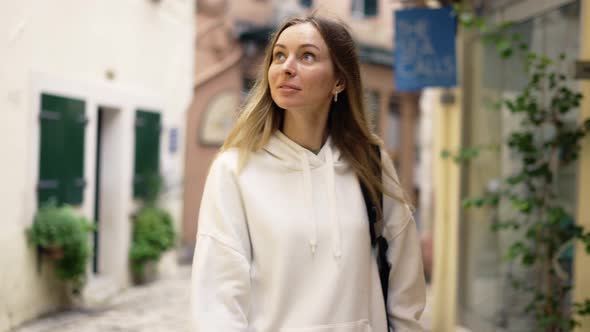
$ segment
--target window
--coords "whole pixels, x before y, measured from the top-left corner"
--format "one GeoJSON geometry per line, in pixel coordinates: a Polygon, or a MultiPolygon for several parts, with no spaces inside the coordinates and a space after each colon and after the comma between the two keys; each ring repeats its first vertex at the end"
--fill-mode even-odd
{"type": "Polygon", "coordinates": [[[389,110],[387,120],[388,122],[386,135],[385,140],[386,147],[390,150],[395,151],[399,151],[401,143],[400,130],[401,132],[401,123],[400,108],[399,101],[397,97],[391,97],[389,104],[389,110]]]}
{"type": "Polygon", "coordinates": [[[300,0],[299,2],[302,7],[309,8],[312,6],[312,0],[300,0]]]}
{"type": "Polygon", "coordinates": [[[377,16],[378,12],[378,0],[352,0],[352,6],[351,11],[353,17],[361,17],[359,18],[377,16]]]}
{"type": "Polygon", "coordinates": [[[39,181],[37,187],[37,197],[39,205],[52,199],[58,204],[80,204],[83,200],[83,191],[86,184],[84,177],[84,156],[85,126],[87,122],[85,115],[85,101],[47,94],[41,94],[40,131],[39,181]]]}
{"type": "Polygon", "coordinates": [[[134,198],[140,198],[145,197],[150,189],[149,186],[153,184],[154,177],[159,175],[160,138],[161,129],[160,120],[161,117],[159,112],[143,110],[137,110],[135,120],[135,152],[133,188],[134,198]]]}

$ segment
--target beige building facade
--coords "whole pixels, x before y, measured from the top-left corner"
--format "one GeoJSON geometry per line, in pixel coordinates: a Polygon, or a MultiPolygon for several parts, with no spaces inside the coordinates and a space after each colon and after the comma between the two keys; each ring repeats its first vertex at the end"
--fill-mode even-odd
{"type": "MultiPolygon", "coordinates": [[[[63,308],[66,288],[55,277],[50,263],[28,244],[25,231],[31,224],[40,203],[39,193],[61,185],[61,180],[40,178],[47,162],[61,170],[73,167],[69,161],[41,153],[47,144],[57,149],[61,149],[54,136],[46,136],[44,124],[48,121],[61,121],[62,108],[46,109],[46,99],[57,100],[60,105],[79,105],[81,136],[77,138],[80,149],[75,156],[82,166],[75,182],[79,195],[73,205],[77,212],[96,223],[98,236],[91,241],[95,259],[88,264],[88,281],[82,293],[83,304],[111,295],[130,284],[129,249],[131,238],[131,217],[137,206],[133,191],[135,180],[134,157],[137,141],[133,133],[138,126],[137,115],[140,110],[148,111],[159,119],[159,149],[156,154],[159,170],[165,179],[167,191],[162,198],[162,205],[169,210],[180,228],[184,150],[185,115],[192,96],[194,49],[194,2],[189,0],[134,1],[111,0],[84,2],[68,0],[49,1],[4,1],[0,3],[0,75],[0,107],[3,111],[0,123],[2,161],[0,204],[2,212],[0,241],[0,331],[7,331],[26,321],[63,308]]],[[[174,273],[175,257],[167,257],[163,263],[174,273]]]]}

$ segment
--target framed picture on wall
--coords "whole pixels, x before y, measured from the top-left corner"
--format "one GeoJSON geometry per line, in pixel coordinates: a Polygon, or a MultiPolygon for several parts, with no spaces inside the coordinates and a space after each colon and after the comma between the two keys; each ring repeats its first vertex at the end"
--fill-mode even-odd
{"type": "Polygon", "coordinates": [[[198,136],[200,145],[217,147],[221,146],[235,123],[238,113],[239,99],[239,95],[233,91],[224,91],[212,97],[203,113],[202,112],[198,136]]]}

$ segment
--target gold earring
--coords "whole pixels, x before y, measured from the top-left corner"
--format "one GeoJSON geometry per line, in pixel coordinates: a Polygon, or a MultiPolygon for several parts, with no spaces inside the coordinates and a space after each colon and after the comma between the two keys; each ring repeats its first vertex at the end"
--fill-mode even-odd
{"type": "Polygon", "coordinates": [[[334,101],[336,104],[338,97],[338,93],[337,91],[334,95],[334,101]]]}

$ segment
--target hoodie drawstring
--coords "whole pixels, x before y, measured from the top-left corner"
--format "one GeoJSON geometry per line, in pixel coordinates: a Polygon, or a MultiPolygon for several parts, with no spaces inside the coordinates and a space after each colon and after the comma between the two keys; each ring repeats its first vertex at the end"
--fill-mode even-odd
{"type": "MultiPolygon", "coordinates": [[[[327,180],[328,209],[329,219],[332,237],[332,253],[335,260],[340,260],[342,255],[341,244],[341,231],[337,213],[336,200],[335,175],[335,169],[332,151],[328,144],[325,151],[326,159],[326,165],[328,173],[327,180]]],[[[313,192],[310,163],[307,155],[307,151],[301,151],[300,156],[300,160],[303,177],[303,190],[305,209],[308,213],[307,218],[310,224],[309,244],[312,255],[316,254],[318,226],[313,207],[313,192]]]]}
{"type": "Polygon", "coordinates": [[[333,158],[332,151],[328,144],[326,154],[326,158],[328,170],[328,198],[330,220],[333,234],[333,254],[335,259],[338,260],[342,257],[341,247],[341,234],[340,223],[338,222],[336,204],[335,199],[336,201],[335,175],[333,158]]]}
{"type": "Polygon", "coordinates": [[[317,247],[317,223],[314,216],[312,196],[312,191],[311,172],[308,158],[305,151],[300,152],[300,158],[301,166],[303,174],[303,180],[304,188],[303,192],[304,198],[305,210],[308,214],[308,220],[311,224],[309,228],[311,233],[309,240],[309,244],[312,255],[314,255],[317,247]]]}

